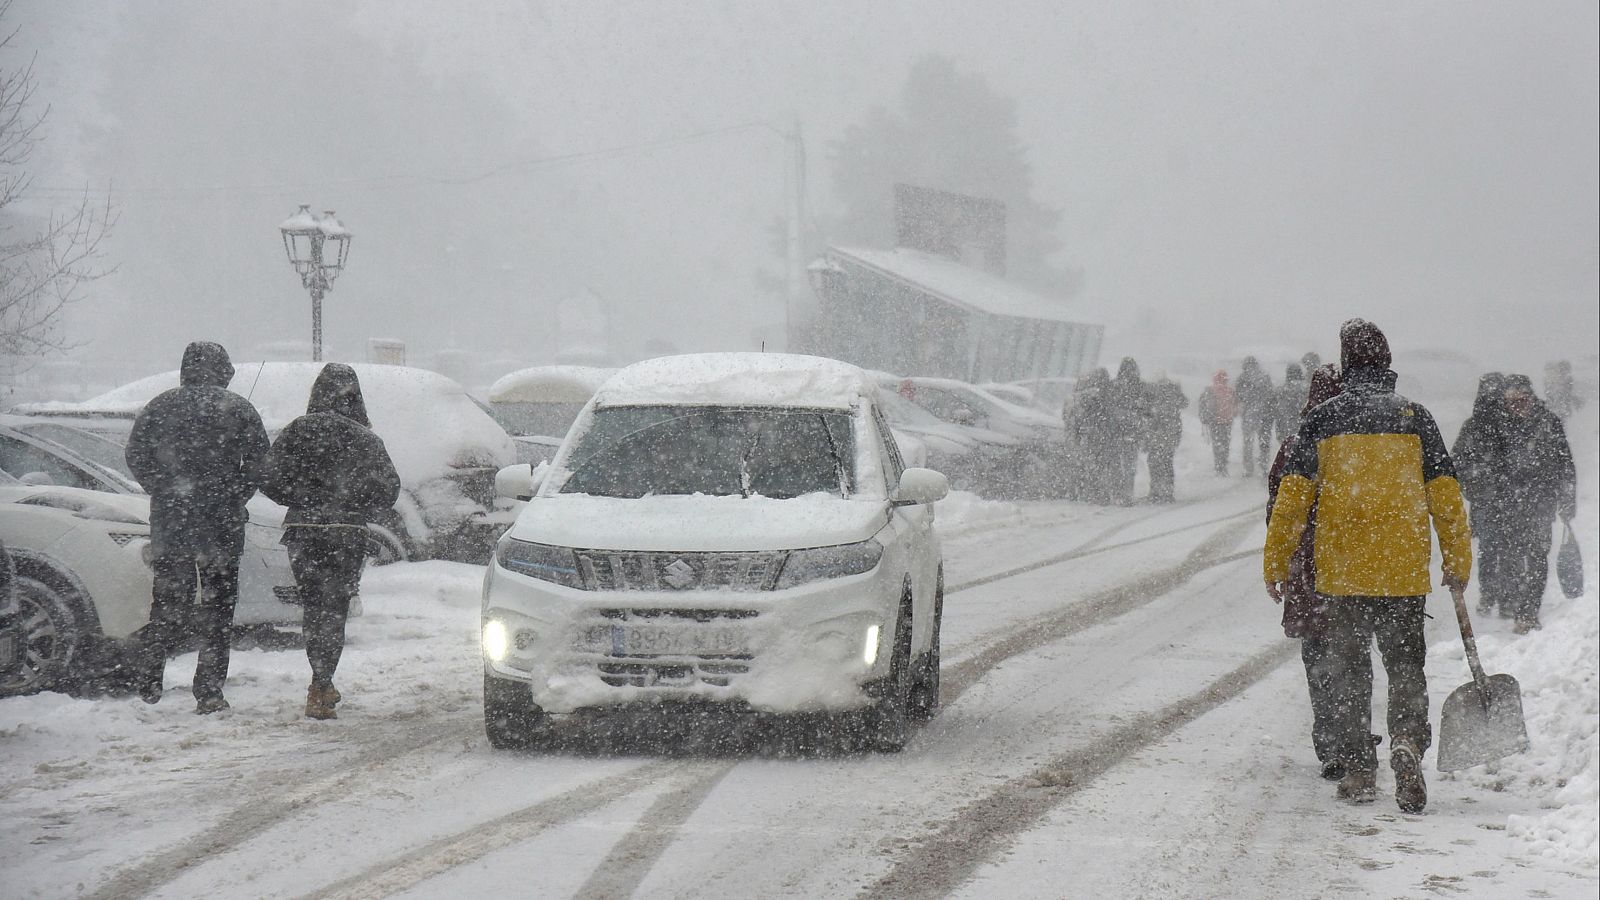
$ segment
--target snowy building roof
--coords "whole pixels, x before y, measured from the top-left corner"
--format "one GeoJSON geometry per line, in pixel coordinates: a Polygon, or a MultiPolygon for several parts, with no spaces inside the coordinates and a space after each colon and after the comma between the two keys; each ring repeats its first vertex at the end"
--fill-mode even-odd
{"type": "Polygon", "coordinates": [[[822,357],[789,354],[736,352],[680,355],[650,359],[624,368],[602,386],[596,396],[597,406],[676,404],[698,404],[728,406],[783,406],[848,409],[876,388],[861,368],[822,357]]]}
{"type": "Polygon", "coordinates": [[[1069,323],[1083,322],[1082,318],[1073,316],[1061,301],[1035,292],[1016,283],[944,257],[902,247],[888,250],[847,247],[830,247],[825,258],[862,267],[882,277],[935,296],[950,304],[970,310],[995,315],[1069,323]]]}

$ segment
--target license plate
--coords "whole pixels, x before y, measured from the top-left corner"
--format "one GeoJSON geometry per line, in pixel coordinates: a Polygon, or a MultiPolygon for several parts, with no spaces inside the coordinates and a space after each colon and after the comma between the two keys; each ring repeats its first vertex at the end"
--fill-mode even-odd
{"type": "Polygon", "coordinates": [[[748,653],[747,636],[742,628],[722,626],[701,626],[671,627],[603,625],[586,628],[579,641],[580,649],[615,656],[713,656],[742,655],[748,653]]]}

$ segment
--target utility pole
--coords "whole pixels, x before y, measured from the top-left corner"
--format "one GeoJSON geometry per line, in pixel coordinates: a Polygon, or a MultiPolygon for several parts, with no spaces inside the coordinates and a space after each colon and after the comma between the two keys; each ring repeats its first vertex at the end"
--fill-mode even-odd
{"type": "Polygon", "coordinates": [[[790,132],[785,136],[789,152],[790,172],[785,180],[789,189],[787,216],[785,298],[785,351],[795,351],[794,329],[798,313],[804,313],[802,292],[806,283],[804,261],[801,257],[803,244],[802,233],[806,184],[806,166],[803,140],[800,121],[796,119],[790,132]]]}

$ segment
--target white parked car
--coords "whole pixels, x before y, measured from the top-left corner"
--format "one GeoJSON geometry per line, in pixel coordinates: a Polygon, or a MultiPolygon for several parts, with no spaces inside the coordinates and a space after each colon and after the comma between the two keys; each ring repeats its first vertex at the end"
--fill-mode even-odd
{"type": "Polygon", "coordinates": [[[502,376],[489,388],[486,408],[516,443],[518,462],[534,464],[550,460],[579,413],[602,385],[617,369],[569,365],[552,365],[521,369],[502,376]]]}
{"type": "Polygon", "coordinates": [[[929,469],[907,468],[877,404],[877,387],[862,371],[844,363],[806,356],[737,353],[664,357],[625,368],[606,383],[581,413],[550,465],[508,467],[497,480],[502,494],[532,498],[500,542],[486,575],[483,605],[486,731],[495,747],[522,746],[550,715],[639,702],[710,700],[768,713],[829,712],[848,724],[866,747],[897,751],[907,739],[909,723],[934,715],[938,704],[942,561],[931,505],[947,493],[945,477],[929,469]]]}
{"type": "MultiPolygon", "coordinates": [[[[358,375],[373,430],[383,438],[403,484],[394,516],[375,523],[374,533],[384,540],[389,557],[439,556],[483,560],[504,525],[496,518],[493,488],[495,471],[517,460],[510,437],[455,381],[433,372],[403,366],[351,364],[358,375]]],[[[304,413],[312,384],[324,364],[306,362],[239,362],[229,389],[251,400],[271,434],[304,413]]],[[[124,441],[136,414],[156,395],[179,384],[175,370],[141,379],[82,403],[35,403],[15,408],[31,417],[48,417],[124,441]]]]}

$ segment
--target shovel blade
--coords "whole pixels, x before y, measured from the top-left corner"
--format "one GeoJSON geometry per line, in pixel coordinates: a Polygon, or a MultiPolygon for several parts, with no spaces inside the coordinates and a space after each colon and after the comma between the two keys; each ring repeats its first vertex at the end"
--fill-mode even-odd
{"type": "Polygon", "coordinates": [[[1474,681],[1453,690],[1441,709],[1440,733],[1435,767],[1442,772],[1450,772],[1496,761],[1502,757],[1526,750],[1529,745],[1519,685],[1510,674],[1496,674],[1487,678],[1487,699],[1474,681]]]}

